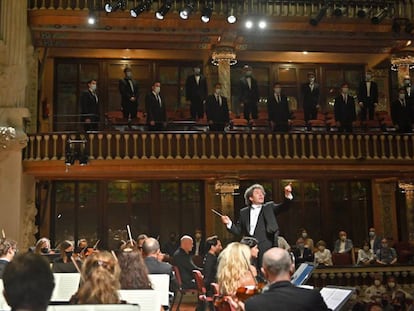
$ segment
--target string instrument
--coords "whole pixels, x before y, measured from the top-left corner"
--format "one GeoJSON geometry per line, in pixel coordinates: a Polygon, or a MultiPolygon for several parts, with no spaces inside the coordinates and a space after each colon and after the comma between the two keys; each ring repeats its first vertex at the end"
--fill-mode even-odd
{"type": "Polygon", "coordinates": [[[253,296],[261,293],[263,289],[266,285],[266,283],[262,282],[258,283],[255,284],[257,285],[247,286],[243,286],[238,288],[236,292],[236,296],[240,301],[244,302],[249,298],[253,296]]]}

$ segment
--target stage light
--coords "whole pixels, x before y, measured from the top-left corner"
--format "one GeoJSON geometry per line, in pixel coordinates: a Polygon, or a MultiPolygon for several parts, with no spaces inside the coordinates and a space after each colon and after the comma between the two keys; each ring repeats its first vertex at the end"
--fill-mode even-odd
{"type": "Polygon", "coordinates": [[[213,2],[208,0],[205,6],[202,11],[201,20],[202,22],[207,23],[209,22],[212,15],[213,9],[213,2]]]}
{"type": "Polygon", "coordinates": [[[346,14],[347,10],[347,8],[343,6],[339,7],[336,7],[333,12],[334,15],[338,17],[340,17],[346,14]]]}
{"type": "Polygon", "coordinates": [[[357,16],[360,18],[364,18],[370,13],[372,9],[370,8],[362,8],[357,11],[357,16]]]}
{"type": "Polygon", "coordinates": [[[249,20],[248,19],[245,23],[245,26],[247,29],[251,29],[253,26],[253,21],[249,20]]]}
{"type": "Polygon", "coordinates": [[[148,11],[151,7],[151,0],[145,0],[138,6],[130,10],[130,12],[131,16],[135,18],[139,15],[145,11],[148,11]]]}
{"type": "Polygon", "coordinates": [[[267,25],[266,21],[262,20],[260,20],[258,24],[258,26],[260,29],[264,29],[268,26],[267,25]]]}
{"type": "Polygon", "coordinates": [[[232,7],[229,11],[227,18],[227,22],[231,24],[235,23],[237,20],[236,16],[234,14],[234,10],[232,7]]]}
{"type": "Polygon", "coordinates": [[[88,21],[87,19],[89,25],[94,25],[96,22],[96,14],[92,11],[90,9],[88,17],[88,21]]]}
{"type": "Polygon", "coordinates": [[[125,0],[118,0],[116,1],[110,2],[106,2],[104,8],[107,13],[110,13],[115,11],[119,9],[124,9],[126,5],[125,0]]]}
{"type": "Polygon", "coordinates": [[[169,11],[172,5],[171,1],[167,0],[155,14],[156,18],[160,20],[163,20],[165,16],[169,11]]]}
{"type": "Polygon", "coordinates": [[[311,16],[309,23],[314,26],[318,25],[318,24],[323,18],[326,14],[327,10],[327,7],[323,6],[319,11],[319,12],[311,16]]]}
{"type": "Polygon", "coordinates": [[[387,17],[388,13],[388,9],[386,8],[385,8],[381,10],[371,18],[371,23],[374,24],[378,24],[380,23],[387,17]]]}
{"type": "Polygon", "coordinates": [[[190,15],[193,11],[195,6],[193,1],[187,1],[185,6],[184,9],[181,10],[179,16],[183,19],[188,19],[190,15]]]}

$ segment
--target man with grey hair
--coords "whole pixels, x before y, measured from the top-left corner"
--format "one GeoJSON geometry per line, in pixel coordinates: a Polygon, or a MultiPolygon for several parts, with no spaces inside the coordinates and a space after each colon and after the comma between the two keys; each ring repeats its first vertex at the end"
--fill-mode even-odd
{"type": "Polygon", "coordinates": [[[196,288],[196,284],[193,275],[192,270],[202,270],[201,268],[196,266],[193,261],[191,257],[190,253],[193,247],[193,241],[192,237],[188,235],[183,235],[180,240],[180,246],[174,254],[173,259],[174,265],[178,267],[181,276],[182,282],[182,288],[187,289],[196,288]]]}
{"type": "Polygon", "coordinates": [[[166,274],[170,276],[170,291],[175,292],[177,288],[177,284],[176,281],[175,276],[172,270],[172,265],[166,262],[162,262],[161,258],[163,257],[160,251],[160,246],[158,241],[155,238],[149,237],[143,242],[142,249],[144,257],[144,261],[147,267],[149,274],[166,274]]]}
{"type": "Polygon", "coordinates": [[[288,252],[280,248],[271,248],[263,255],[263,262],[262,271],[269,285],[268,290],[245,301],[245,310],[248,311],[258,310],[265,311],[275,310],[275,306],[282,311],[323,311],[328,309],[321,295],[318,291],[297,287],[290,282],[294,269],[294,265],[288,252]]]}
{"type": "Polygon", "coordinates": [[[261,265],[261,260],[264,252],[270,248],[278,245],[279,227],[276,218],[276,214],[280,212],[280,210],[285,210],[289,206],[289,202],[293,199],[291,182],[284,189],[284,194],[285,198],[284,203],[276,204],[272,201],[264,203],[266,193],[263,186],[259,184],[255,184],[251,186],[245,191],[244,198],[247,206],[241,209],[238,221],[235,223],[227,216],[221,216],[222,221],[226,226],[228,230],[234,234],[238,235],[255,237],[258,241],[259,254],[258,261],[258,269],[261,265]]]}
{"type": "Polygon", "coordinates": [[[17,243],[14,241],[10,239],[3,238],[1,239],[0,240],[0,278],[1,280],[3,274],[6,267],[13,259],[17,251],[17,243]]]}

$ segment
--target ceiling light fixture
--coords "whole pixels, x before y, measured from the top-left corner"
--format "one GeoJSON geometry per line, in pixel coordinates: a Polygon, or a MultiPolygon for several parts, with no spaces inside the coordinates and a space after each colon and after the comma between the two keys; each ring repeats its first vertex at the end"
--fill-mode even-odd
{"type": "Polygon", "coordinates": [[[310,19],[309,23],[314,26],[317,26],[318,24],[323,18],[326,15],[327,11],[327,7],[325,6],[321,8],[318,13],[312,15],[310,19]]]}
{"type": "Polygon", "coordinates": [[[146,11],[150,10],[152,2],[152,0],[144,0],[140,5],[130,10],[130,12],[131,16],[135,18],[139,15],[146,11]]]}
{"type": "Polygon", "coordinates": [[[111,2],[106,2],[106,3],[104,7],[105,11],[108,13],[114,12],[119,9],[125,9],[126,5],[126,0],[119,0],[111,2]]]}
{"type": "Polygon", "coordinates": [[[193,1],[191,0],[187,0],[189,1],[186,1],[185,7],[181,10],[179,14],[182,19],[188,19],[192,12],[193,12],[195,5],[193,1]]]}
{"type": "Polygon", "coordinates": [[[234,13],[234,9],[232,8],[230,8],[229,11],[227,18],[227,22],[231,24],[235,23],[237,20],[237,19],[234,13]]]}
{"type": "Polygon", "coordinates": [[[160,8],[155,14],[155,17],[160,20],[163,20],[165,16],[169,11],[172,5],[171,1],[170,0],[166,0],[162,6],[160,8]]]}
{"type": "Polygon", "coordinates": [[[371,18],[371,23],[374,24],[379,24],[387,17],[388,13],[388,8],[383,8],[385,9],[382,9],[376,14],[371,18]]]}
{"type": "Polygon", "coordinates": [[[201,17],[201,21],[205,23],[207,23],[209,22],[213,12],[213,1],[209,0],[207,0],[205,5],[202,11],[201,17]]]}

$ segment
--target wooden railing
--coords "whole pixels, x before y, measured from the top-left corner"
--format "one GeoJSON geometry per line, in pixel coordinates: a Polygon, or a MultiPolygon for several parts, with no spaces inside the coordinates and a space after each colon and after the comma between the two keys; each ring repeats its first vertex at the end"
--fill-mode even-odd
{"type": "MultiPolygon", "coordinates": [[[[239,15],[252,14],[265,14],[268,16],[303,16],[307,17],[313,13],[318,12],[324,5],[324,1],[280,1],[245,0],[237,4],[234,8],[235,14],[239,15]]],[[[405,17],[411,20],[414,9],[412,1],[394,1],[384,0],[380,1],[364,0],[358,0],[356,1],[331,1],[327,7],[327,16],[333,15],[335,8],[344,6],[347,10],[347,16],[353,18],[358,18],[358,11],[362,8],[371,9],[371,14],[375,14],[384,8],[388,8],[389,13],[387,18],[394,17],[405,17]]],[[[31,10],[52,9],[59,10],[102,10],[108,1],[102,0],[28,0],[28,8],[31,10]]],[[[232,1],[220,0],[215,2],[214,10],[220,15],[227,14],[228,8],[232,1]]],[[[138,6],[142,0],[126,0],[125,11],[129,12],[129,10],[138,6]]],[[[171,12],[178,12],[184,4],[185,0],[176,0],[172,2],[171,12]]],[[[195,10],[201,10],[204,6],[205,0],[195,0],[195,10]]],[[[164,0],[154,0],[151,9],[156,10],[163,4],[164,0]]]]}
{"type": "Polygon", "coordinates": [[[275,133],[261,132],[253,133],[235,132],[217,133],[186,131],[179,132],[101,132],[84,134],[70,133],[61,133],[29,134],[29,141],[24,153],[24,161],[64,160],[68,139],[86,139],[86,151],[91,160],[168,159],[269,159],[300,160],[333,160],[344,161],[367,160],[396,161],[410,161],[414,159],[414,135],[408,134],[403,135],[384,133],[360,133],[350,134],[316,133],[275,133]]]}

